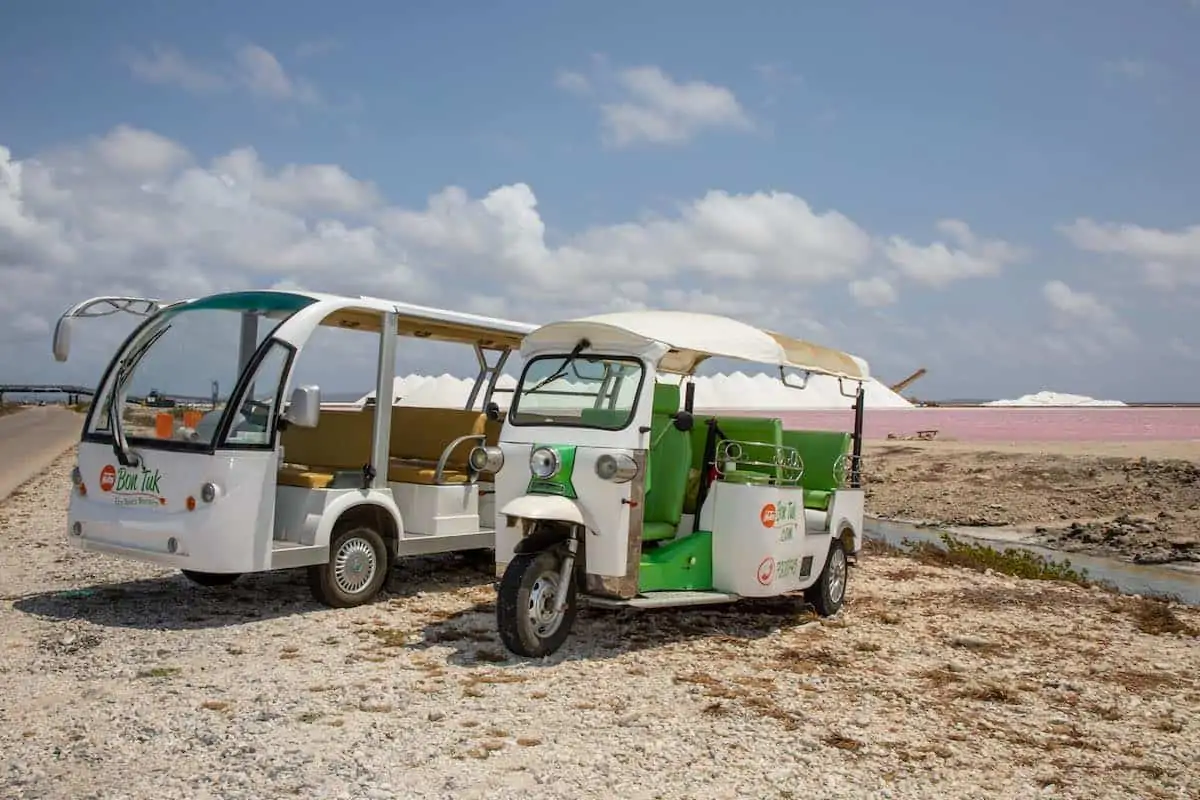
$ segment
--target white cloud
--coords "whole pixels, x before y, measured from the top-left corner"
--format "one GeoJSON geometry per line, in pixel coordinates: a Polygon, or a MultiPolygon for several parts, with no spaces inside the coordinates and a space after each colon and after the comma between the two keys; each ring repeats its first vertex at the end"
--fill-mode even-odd
{"type": "Polygon", "coordinates": [[[559,88],[574,94],[586,94],[590,92],[592,88],[589,79],[581,73],[567,70],[562,70],[556,75],[555,84],[559,88]]]}
{"type": "Polygon", "coordinates": [[[1097,299],[1094,294],[1074,290],[1061,280],[1052,280],[1043,285],[1043,296],[1053,309],[1065,318],[1076,321],[1082,321],[1090,323],[1107,323],[1115,317],[1111,308],[1097,299]]]}
{"type": "Polygon", "coordinates": [[[308,81],[289,75],[273,53],[257,44],[245,43],[236,48],[229,62],[218,64],[200,64],[186,57],[177,48],[154,45],[149,54],[126,52],[125,60],[133,75],[140,80],[161,85],[173,85],[193,93],[204,93],[242,88],[254,95],[280,101],[292,101],[311,105],[318,104],[321,99],[315,87],[308,81]]]}
{"type": "Polygon", "coordinates": [[[1042,294],[1046,302],[1051,306],[1054,324],[1059,332],[1042,337],[1045,344],[1060,355],[1084,356],[1094,359],[1102,358],[1110,353],[1111,348],[1125,346],[1135,341],[1136,337],[1110,306],[1091,293],[1074,289],[1061,280],[1051,280],[1043,285],[1042,294]]]}
{"type": "Polygon", "coordinates": [[[379,192],[372,184],[355,179],[338,166],[330,164],[297,165],[289,164],[273,176],[268,174],[254,148],[240,148],[214,160],[213,170],[236,181],[238,185],[247,188],[255,199],[268,205],[296,211],[317,211],[349,213],[366,211],[381,202],[379,192]]]}
{"type": "Polygon", "coordinates": [[[101,160],[109,167],[119,172],[149,176],[159,175],[190,161],[190,156],[186,149],[169,139],[153,132],[134,128],[127,125],[118,125],[112,132],[96,141],[95,148],[101,160]]]}
{"type": "Polygon", "coordinates": [[[134,76],[149,83],[175,85],[192,92],[208,92],[225,88],[226,80],[221,74],[214,70],[192,63],[176,48],[154,44],[148,54],[130,52],[125,55],[125,60],[134,76]]]}
{"type": "Polygon", "coordinates": [[[19,160],[0,147],[0,281],[0,365],[27,358],[26,347],[49,347],[41,339],[67,304],[98,294],[122,293],[171,299],[227,289],[290,285],[354,294],[371,294],[537,321],[616,308],[687,307],[730,313],[800,334],[812,315],[807,292],[822,285],[845,286],[871,258],[871,236],[837,211],[816,211],[801,197],[782,192],[735,194],[714,190],[657,215],[565,233],[548,232],[533,189],[524,183],[501,186],[478,198],[450,186],[416,209],[390,205],[375,187],[332,164],[265,165],[253,148],[241,148],[203,163],[176,143],[148,131],[120,125],[105,136],[19,160]]]}
{"type": "Polygon", "coordinates": [[[876,276],[869,279],[861,280],[856,280],[850,283],[849,289],[851,294],[859,305],[866,307],[880,307],[893,304],[898,300],[898,294],[894,286],[887,279],[880,276],[876,276]]]}
{"type": "MultiPolygon", "coordinates": [[[[689,141],[705,129],[748,131],[754,129],[754,124],[731,89],[699,80],[678,82],[658,67],[650,65],[627,68],[610,75],[604,59],[596,59],[601,81],[614,85],[608,96],[612,99],[599,102],[602,125],[602,140],[609,146],[626,147],[639,143],[675,145],[689,141]]],[[[591,94],[595,88],[593,79],[577,72],[560,72],[555,82],[559,87],[576,94],[591,94]]]]}
{"type": "Polygon", "coordinates": [[[1059,231],[1077,248],[1084,251],[1123,258],[1136,264],[1141,271],[1145,282],[1152,287],[1169,290],[1181,285],[1200,285],[1200,225],[1193,225],[1174,231],[1143,227],[1133,224],[1098,223],[1088,218],[1080,218],[1069,224],[1059,226],[1059,231]]]}
{"type": "Polygon", "coordinates": [[[884,248],[885,257],[906,276],[915,281],[935,287],[943,287],[955,281],[969,278],[992,277],[1000,274],[1005,265],[1021,261],[1026,255],[1022,249],[1000,239],[980,240],[966,223],[956,219],[944,219],[937,222],[937,229],[959,246],[948,245],[940,240],[926,246],[920,246],[903,237],[891,236],[884,248]]]}
{"type": "Polygon", "coordinates": [[[319,101],[319,96],[314,88],[304,80],[295,80],[288,75],[278,60],[271,52],[260,46],[248,43],[239,48],[236,54],[239,80],[254,94],[278,100],[294,100],[304,103],[314,103],[319,101]]]}

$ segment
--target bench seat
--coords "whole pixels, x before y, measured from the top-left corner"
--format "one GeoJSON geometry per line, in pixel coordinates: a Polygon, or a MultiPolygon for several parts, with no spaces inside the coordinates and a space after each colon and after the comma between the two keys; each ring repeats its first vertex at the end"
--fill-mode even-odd
{"type": "MultiPolygon", "coordinates": [[[[450,454],[442,473],[442,485],[468,482],[468,455],[474,446],[485,443],[494,445],[498,441],[501,422],[489,420],[484,414],[473,410],[397,406],[392,408],[388,477],[389,482],[435,485],[436,466],[446,447],[454,440],[466,436],[482,436],[460,442],[450,454]]],[[[339,471],[359,472],[369,460],[374,409],[367,407],[360,410],[322,409],[316,428],[289,427],[281,436],[285,461],[278,473],[277,484],[309,488],[328,488],[339,471]]]]}

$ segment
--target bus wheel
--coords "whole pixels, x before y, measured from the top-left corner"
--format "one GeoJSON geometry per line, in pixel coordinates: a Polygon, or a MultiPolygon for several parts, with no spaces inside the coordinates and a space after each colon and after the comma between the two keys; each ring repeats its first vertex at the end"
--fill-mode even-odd
{"type": "Polygon", "coordinates": [[[356,522],[343,526],[335,526],[330,545],[330,559],[326,564],[310,566],[308,570],[309,585],[315,599],[328,606],[338,608],[354,607],[368,602],[379,592],[386,580],[390,565],[386,546],[381,535],[374,529],[356,522]]]}
{"type": "Polygon", "coordinates": [[[577,613],[576,586],[573,574],[562,575],[560,557],[552,549],[534,553],[522,553],[514,556],[504,572],[497,595],[497,626],[502,641],[508,650],[518,655],[528,657],[543,657],[556,651],[567,639],[577,613]],[[571,582],[566,599],[566,608],[561,612],[555,612],[555,599],[559,584],[563,579],[571,582]]]}
{"type": "Polygon", "coordinates": [[[848,576],[848,564],[845,547],[840,537],[832,539],[826,564],[816,583],[806,591],[806,600],[812,603],[819,615],[825,617],[834,615],[843,607],[848,576]]]}
{"type": "Polygon", "coordinates": [[[241,575],[240,573],[219,573],[205,572],[183,569],[181,573],[192,582],[198,585],[208,587],[222,586],[231,584],[237,580],[241,575]]]}

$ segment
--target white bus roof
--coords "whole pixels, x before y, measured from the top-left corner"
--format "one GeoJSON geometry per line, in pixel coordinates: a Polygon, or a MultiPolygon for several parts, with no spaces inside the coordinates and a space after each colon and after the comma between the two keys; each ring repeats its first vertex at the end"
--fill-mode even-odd
{"type": "Polygon", "coordinates": [[[621,312],[589,316],[547,324],[526,336],[523,348],[528,350],[550,342],[565,342],[584,337],[603,339],[606,332],[617,339],[628,339],[631,334],[643,340],[660,342],[671,348],[659,364],[660,371],[691,374],[700,363],[711,357],[726,357],[862,381],[869,378],[869,369],[865,361],[847,353],[756,327],[725,316],[693,312],[652,310],[621,312]]]}
{"type": "Polygon", "coordinates": [[[269,317],[275,311],[289,311],[298,310],[287,301],[310,301],[303,306],[303,313],[321,316],[321,325],[377,333],[380,329],[380,312],[393,311],[398,315],[397,335],[443,341],[472,342],[488,348],[518,348],[524,336],[539,326],[533,324],[365,296],[348,296],[289,289],[285,290],[251,290],[215,294],[182,302],[175,307],[182,311],[193,303],[198,304],[229,302],[238,303],[248,300],[262,300],[261,311],[269,317]]]}

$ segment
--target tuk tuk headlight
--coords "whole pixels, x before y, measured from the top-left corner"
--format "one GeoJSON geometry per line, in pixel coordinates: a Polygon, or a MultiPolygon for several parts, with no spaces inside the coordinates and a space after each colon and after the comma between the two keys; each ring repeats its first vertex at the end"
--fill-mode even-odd
{"type": "Polygon", "coordinates": [[[502,467],[504,462],[503,452],[499,447],[491,446],[478,446],[471,449],[468,459],[471,468],[477,472],[498,473],[502,467]]]}
{"type": "Polygon", "coordinates": [[[534,477],[543,480],[551,479],[561,467],[559,455],[554,449],[546,447],[537,447],[532,450],[530,456],[530,470],[534,477]]]}
{"type": "Polygon", "coordinates": [[[624,452],[615,454],[605,453],[598,457],[595,466],[595,472],[601,479],[618,483],[626,483],[638,474],[638,466],[632,457],[624,452]]]}

